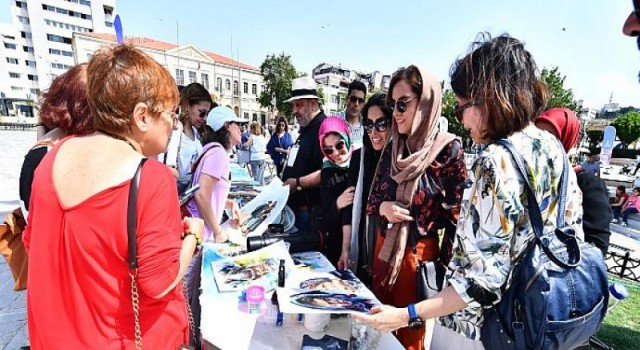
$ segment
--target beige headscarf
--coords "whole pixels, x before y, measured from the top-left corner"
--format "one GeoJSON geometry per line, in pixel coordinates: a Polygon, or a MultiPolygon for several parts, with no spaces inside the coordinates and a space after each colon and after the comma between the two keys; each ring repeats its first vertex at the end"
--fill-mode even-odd
{"type": "MultiPolygon", "coordinates": [[[[396,123],[394,121],[391,132],[392,144],[391,155],[392,153],[391,176],[398,185],[396,192],[396,199],[403,207],[411,209],[412,198],[416,192],[419,178],[423,175],[439,154],[456,136],[447,132],[439,132],[438,125],[438,119],[441,113],[441,104],[442,92],[440,82],[432,75],[418,68],[422,79],[423,89],[413,122],[410,135],[406,137],[399,134],[396,123]],[[408,156],[403,158],[403,152],[408,146],[408,156]]],[[[383,285],[390,289],[396,282],[404,255],[411,223],[407,221],[392,225],[391,229],[387,229],[382,248],[379,253],[378,258],[387,263],[383,285]]]]}

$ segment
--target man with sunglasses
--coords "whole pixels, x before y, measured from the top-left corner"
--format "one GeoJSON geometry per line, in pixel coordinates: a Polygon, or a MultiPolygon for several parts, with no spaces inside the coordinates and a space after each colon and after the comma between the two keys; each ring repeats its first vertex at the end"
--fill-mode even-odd
{"type": "Polygon", "coordinates": [[[361,113],[364,106],[367,90],[366,86],[362,81],[355,80],[349,84],[346,104],[346,108],[342,111],[338,112],[336,115],[347,122],[351,136],[351,139],[354,149],[359,149],[362,145],[364,133],[362,126],[362,118],[361,113]]]}
{"type": "Polygon", "coordinates": [[[286,101],[292,104],[292,112],[300,126],[299,136],[290,150],[286,160],[282,178],[285,184],[289,186],[290,192],[287,204],[294,211],[296,219],[296,227],[302,232],[315,232],[316,228],[314,222],[311,218],[311,214],[320,204],[320,194],[319,187],[321,179],[320,172],[322,165],[323,156],[318,138],[319,128],[326,116],[319,108],[317,86],[316,82],[310,76],[293,79],[291,97],[286,101]]]}

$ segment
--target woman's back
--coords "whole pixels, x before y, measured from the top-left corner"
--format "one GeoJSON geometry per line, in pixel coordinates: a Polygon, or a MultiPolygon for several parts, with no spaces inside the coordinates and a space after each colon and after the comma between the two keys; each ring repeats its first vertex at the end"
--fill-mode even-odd
{"type": "MultiPolygon", "coordinates": [[[[454,246],[454,252],[450,266],[453,273],[449,281],[467,303],[476,302],[463,311],[443,317],[445,325],[473,339],[479,334],[479,329],[469,326],[479,326],[483,308],[476,306],[490,304],[491,295],[499,296],[508,285],[504,285],[512,267],[512,260],[523,251],[527,243],[534,235],[525,207],[526,201],[524,182],[514,165],[506,148],[497,144],[490,144],[484,150],[481,156],[471,168],[477,185],[475,193],[470,192],[475,186],[465,190],[457,231],[458,238],[454,246]],[[475,295],[479,285],[488,292],[475,295]],[[470,266],[463,272],[457,268],[461,266],[470,266]]],[[[520,132],[513,133],[508,139],[527,164],[530,182],[533,187],[546,226],[552,228],[556,227],[558,192],[565,156],[560,144],[555,137],[531,125],[520,132]]],[[[569,171],[565,216],[565,222],[573,226],[579,238],[583,240],[582,221],[582,194],[577,184],[575,172],[569,171]]]]}
{"type": "MultiPolygon", "coordinates": [[[[51,348],[61,343],[66,348],[98,348],[119,349],[133,346],[133,311],[131,299],[126,225],[128,196],[131,180],[141,156],[131,152],[125,157],[119,151],[119,146],[130,147],[124,142],[111,143],[106,151],[97,152],[105,143],[116,141],[103,136],[65,139],[46,156],[36,172],[31,203],[32,219],[23,237],[30,256],[29,292],[27,297],[30,338],[32,349],[51,348]]],[[[187,325],[185,303],[180,287],[159,299],[150,297],[159,295],[173,282],[179,268],[180,234],[182,228],[177,207],[166,204],[178,201],[173,179],[166,167],[155,161],[148,161],[142,169],[137,206],[138,284],[140,292],[140,319],[145,347],[162,348],[169,344],[182,344],[186,339],[188,328],[175,325],[187,325]]]]}

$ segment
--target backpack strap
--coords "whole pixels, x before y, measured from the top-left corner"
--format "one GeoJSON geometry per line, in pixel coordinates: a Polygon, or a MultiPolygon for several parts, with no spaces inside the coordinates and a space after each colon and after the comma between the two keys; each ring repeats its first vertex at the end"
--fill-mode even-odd
{"type": "Polygon", "coordinates": [[[566,203],[568,182],[568,171],[569,167],[567,157],[563,154],[563,170],[558,191],[558,212],[555,233],[562,242],[567,245],[568,250],[573,252],[568,261],[564,261],[556,256],[549,247],[549,238],[543,236],[544,222],[542,218],[540,208],[529,180],[527,169],[525,165],[527,163],[507,139],[503,139],[496,142],[507,149],[515,165],[516,170],[520,173],[524,180],[527,197],[527,203],[528,211],[532,227],[536,236],[536,241],[543,249],[546,254],[554,263],[563,268],[574,268],[578,266],[581,259],[581,255],[577,240],[574,233],[572,235],[562,229],[565,225],[564,216],[566,203]]]}

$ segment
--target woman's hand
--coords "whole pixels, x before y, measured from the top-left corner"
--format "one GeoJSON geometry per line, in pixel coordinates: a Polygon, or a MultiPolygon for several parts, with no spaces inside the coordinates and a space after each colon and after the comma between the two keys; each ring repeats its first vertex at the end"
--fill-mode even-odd
{"type": "Polygon", "coordinates": [[[337,198],[336,203],[337,209],[340,210],[352,204],[353,204],[355,189],[352,185],[351,187],[349,187],[337,198]]]}
{"type": "Polygon", "coordinates": [[[399,223],[405,221],[413,221],[413,219],[410,215],[410,210],[400,207],[397,202],[386,201],[381,203],[379,210],[379,214],[387,219],[388,222],[393,223],[399,223]]]}
{"type": "Polygon", "coordinates": [[[229,237],[228,231],[221,227],[219,233],[214,233],[213,237],[215,243],[223,243],[228,241],[229,237]]]}
{"type": "Polygon", "coordinates": [[[230,221],[232,226],[232,227],[236,228],[240,226],[244,221],[244,216],[238,205],[234,200],[230,200],[230,203],[228,203],[228,207],[230,207],[232,216],[230,221]]]}
{"type": "Polygon", "coordinates": [[[337,269],[340,270],[345,270],[349,268],[349,253],[344,251],[343,251],[337,263],[337,269]]]}
{"type": "Polygon", "coordinates": [[[368,314],[356,313],[350,314],[353,318],[364,322],[370,325],[380,332],[391,332],[403,327],[407,327],[409,322],[409,316],[407,308],[398,308],[387,305],[383,305],[381,306],[374,306],[368,314]]]}

